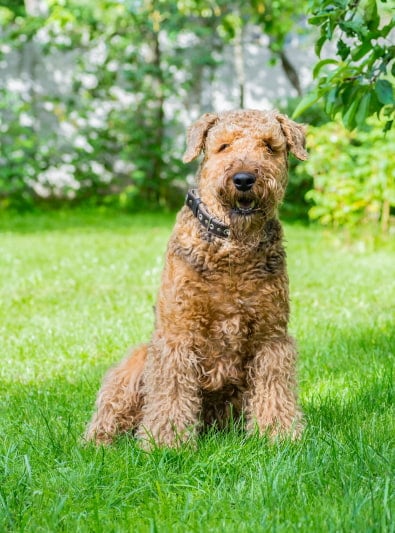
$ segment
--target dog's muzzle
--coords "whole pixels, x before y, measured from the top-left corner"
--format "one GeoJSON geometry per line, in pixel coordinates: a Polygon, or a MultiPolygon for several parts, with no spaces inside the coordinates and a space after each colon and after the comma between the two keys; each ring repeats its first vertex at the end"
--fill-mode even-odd
{"type": "Polygon", "coordinates": [[[241,215],[246,215],[250,214],[254,211],[257,206],[257,202],[255,198],[249,193],[253,187],[256,181],[256,177],[255,174],[248,172],[237,172],[232,176],[232,180],[235,187],[238,193],[235,199],[232,211],[236,214],[241,215]]]}

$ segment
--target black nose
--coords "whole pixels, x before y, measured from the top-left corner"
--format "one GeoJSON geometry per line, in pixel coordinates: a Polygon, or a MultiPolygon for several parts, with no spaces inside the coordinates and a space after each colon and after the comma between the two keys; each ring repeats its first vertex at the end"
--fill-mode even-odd
{"type": "Polygon", "coordinates": [[[232,179],[237,190],[244,192],[245,192],[251,189],[256,180],[256,177],[251,173],[247,173],[241,172],[235,174],[232,179]]]}

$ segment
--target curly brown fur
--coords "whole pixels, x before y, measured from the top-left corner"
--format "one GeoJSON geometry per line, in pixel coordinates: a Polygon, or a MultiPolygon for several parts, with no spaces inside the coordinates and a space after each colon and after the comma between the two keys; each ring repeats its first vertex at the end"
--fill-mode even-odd
{"type": "Polygon", "coordinates": [[[287,331],[289,315],[288,282],[280,221],[277,217],[277,208],[285,192],[289,151],[300,159],[306,159],[303,127],[274,111],[239,110],[217,114],[205,114],[189,129],[185,162],[191,161],[204,151],[204,157],[197,176],[198,192],[208,212],[231,228],[229,239],[222,239],[209,233],[186,206],[180,211],[168,247],[156,311],[156,327],[150,342],[134,351],[132,355],[108,373],[98,397],[97,411],[87,430],[86,437],[97,442],[110,442],[117,433],[132,431],[145,442],[174,446],[193,438],[203,425],[217,422],[221,428],[233,412],[233,417],[245,412],[247,429],[273,435],[286,433],[296,436],[301,430],[301,415],[296,403],[295,384],[295,346],[287,331]],[[256,181],[248,191],[239,191],[233,179],[236,173],[250,173],[256,181]]]}

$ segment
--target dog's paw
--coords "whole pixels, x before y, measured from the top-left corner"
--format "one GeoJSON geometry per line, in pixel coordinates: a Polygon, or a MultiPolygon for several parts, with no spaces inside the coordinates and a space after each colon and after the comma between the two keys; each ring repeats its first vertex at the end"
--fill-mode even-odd
{"type": "Polygon", "coordinates": [[[304,430],[304,426],[301,416],[288,423],[276,421],[267,421],[259,423],[255,420],[248,421],[247,426],[247,432],[252,435],[266,436],[271,442],[287,439],[295,441],[301,438],[304,430]]]}
{"type": "Polygon", "coordinates": [[[147,451],[150,451],[156,448],[169,448],[178,449],[185,446],[189,446],[196,447],[196,430],[192,427],[185,428],[181,430],[175,428],[173,424],[168,423],[160,428],[151,429],[143,425],[139,427],[136,433],[136,437],[140,448],[147,451]]]}
{"type": "Polygon", "coordinates": [[[105,431],[104,428],[98,426],[94,424],[90,424],[87,428],[84,434],[81,439],[83,443],[87,444],[90,443],[94,444],[98,446],[103,445],[107,446],[113,443],[115,435],[114,431],[105,431]]]}

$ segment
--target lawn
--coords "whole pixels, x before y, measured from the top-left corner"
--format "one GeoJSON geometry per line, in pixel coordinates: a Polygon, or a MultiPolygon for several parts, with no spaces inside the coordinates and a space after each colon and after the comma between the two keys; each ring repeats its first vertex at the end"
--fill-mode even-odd
{"type": "Polygon", "coordinates": [[[19,215],[0,215],[0,531],[49,532],[252,532],[259,531],[346,532],[395,531],[394,479],[395,450],[394,382],[395,250],[388,245],[374,250],[358,242],[346,245],[339,237],[303,226],[286,226],[292,301],[292,332],[299,344],[299,390],[307,425],[302,441],[270,443],[255,437],[246,438],[237,427],[227,432],[212,432],[200,438],[198,449],[141,451],[132,439],[122,438],[109,449],[83,445],[80,437],[91,414],[95,397],[104,371],[122,357],[127,347],[147,339],[152,329],[154,305],[165,247],[175,217],[168,215],[128,215],[105,211],[77,211],[19,215]]]}

